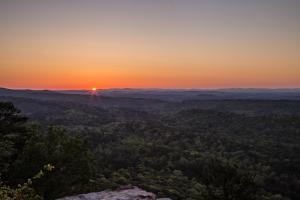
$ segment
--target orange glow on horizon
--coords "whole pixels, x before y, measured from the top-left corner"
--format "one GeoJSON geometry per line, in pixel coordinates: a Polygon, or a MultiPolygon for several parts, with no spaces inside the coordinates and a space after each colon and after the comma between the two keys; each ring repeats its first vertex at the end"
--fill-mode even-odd
{"type": "Polygon", "coordinates": [[[238,4],[230,4],[195,1],[191,3],[184,3],[177,1],[171,4],[160,1],[149,1],[149,4],[142,1],[136,1],[123,0],[128,3],[118,3],[108,4],[101,1],[81,2],[54,1],[48,4],[40,1],[30,3],[22,1],[2,1],[0,8],[0,23],[1,27],[0,48],[0,87],[15,88],[72,90],[81,89],[96,93],[97,89],[122,88],[237,88],[285,88],[294,87],[300,88],[300,61],[299,57],[300,47],[300,24],[298,8],[299,2],[283,1],[268,3],[242,1],[238,4]]]}

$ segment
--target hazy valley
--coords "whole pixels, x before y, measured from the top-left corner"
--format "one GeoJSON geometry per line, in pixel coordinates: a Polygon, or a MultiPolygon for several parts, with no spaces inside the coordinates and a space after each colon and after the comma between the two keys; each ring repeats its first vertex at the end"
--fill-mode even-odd
{"type": "Polygon", "coordinates": [[[46,199],[50,199],[87,192],[118,188],[127,185],[133,185],[154,193],[159,197],[167,197],[176,199],[298,199],[300,173],[299,169],[300,137],[300,104],[298,90],[278,91],[274,90],[260,91],[247,90],[205,91],[165,90],[105,90],[94,93],[87,91],[41,91],[0,89],[0,102],[11,102],[22,111],[21,115],[26,115],[30,119],[21,123],[10,117],[8,110],[13,108],[3,103],[1,105],[2,140],[14,143],[22,139],[15,135],[21,127],[27,139],[15,147],[3,146],[1,158],[8,164],[1,167],[2,181],[7,184],[22,183],[35,174],[48,162],[56,169],[31,186],[46,199]],[[18,154],[12,153],[18,150],[22,152],[18,154]]]}

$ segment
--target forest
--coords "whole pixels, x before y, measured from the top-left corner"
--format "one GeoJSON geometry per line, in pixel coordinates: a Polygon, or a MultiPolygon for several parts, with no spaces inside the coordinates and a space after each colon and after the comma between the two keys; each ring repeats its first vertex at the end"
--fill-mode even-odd
{"type": "Polygon", "coordinates": [[[114,190],[122,186],[133,185],[155,193],[160,197],[169,197],[175,200],[296,200],[300,198],[300,100],[295,100],[229,98],[215,99],[183,98],[177,101],[151,95],[127,96],[93,96],[82,94],[72,94],[43,91],[35,92],[6,90],[0,94],[0,199],[10,200],[17,199],[50,200],[70,195],[110,189],[114,190]]]}

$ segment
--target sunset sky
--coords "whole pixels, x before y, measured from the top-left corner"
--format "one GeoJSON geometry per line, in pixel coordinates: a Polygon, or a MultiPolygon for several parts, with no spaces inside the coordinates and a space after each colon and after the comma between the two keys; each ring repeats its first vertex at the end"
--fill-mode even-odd
{"type": "Polygon", "coordinates": [[[300,0],[105,0],[18,0],[0,0],[0,87],[17,88],[50,89],[121,88],[125,87],[138,88],[217,88],[240,87],[268,87],[273,88],[300,87],[300,0]]]}

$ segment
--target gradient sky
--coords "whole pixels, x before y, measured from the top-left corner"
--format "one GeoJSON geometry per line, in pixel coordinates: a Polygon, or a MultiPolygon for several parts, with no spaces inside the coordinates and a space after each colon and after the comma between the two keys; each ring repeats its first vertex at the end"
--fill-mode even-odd
{"type": "Polygon", "coordinates": [[[0,87],[44,89],[78,89],[95,87],[100,88],[140,87],[153,88],[216,88],[239,87],[300,87],[300,0],[105,0],[35,0],[0,0],[0,87]]]}

